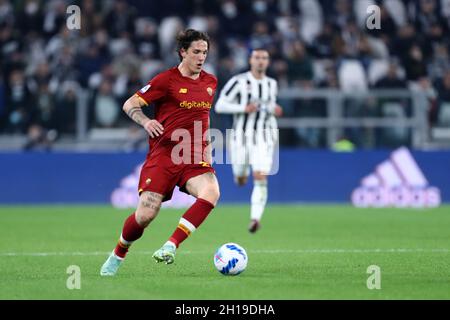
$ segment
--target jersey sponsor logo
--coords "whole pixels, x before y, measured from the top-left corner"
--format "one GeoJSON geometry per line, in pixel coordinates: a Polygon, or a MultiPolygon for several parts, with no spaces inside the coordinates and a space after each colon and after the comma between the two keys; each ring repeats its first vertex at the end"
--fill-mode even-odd
{"type": "Polygon", "coordinates": [[[180,88],[179,91],[179,93],[184,94],[185,94],[189,91],[188,90],[187,88],[180,88]]]}
{"type": "Polygon", "coordinates": [[[207,89],[206,89],[209,95],[212,96],[213,94],[213,89],[211,87],[207,87],[207,89]]]}
{"type": "Polygon", "coordinates": [[[210,102],[206,101],[183,101],[181,102],[180,103],[180,107],[188,109],[194,108],[211,109],[212,106],[210,102]]]}
{"type": "Polygon", "coordinates": [[[149,84],[145,86],[141,89],[140,90],[141,93],[143,94],[149,90],[151,86],[150,84],[149,84]]]}
{"type": "Polygon", "coordinates": [[[355,189],[352,194],[352,203],[357,207],[412,207],[416,208],[431,207],[438,207],[441,202],[441,197],[439,189],[430,185],[417,163],[408,149],[403,147],[394,151],[388,160],[384,161],[375,168],[374,172],[363,178],[361,182],[361,186],[355,189]]]}

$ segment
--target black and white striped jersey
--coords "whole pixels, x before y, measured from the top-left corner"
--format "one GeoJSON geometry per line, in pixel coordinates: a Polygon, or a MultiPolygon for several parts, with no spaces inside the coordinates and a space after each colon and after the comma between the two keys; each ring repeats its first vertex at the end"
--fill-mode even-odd
{"type": "Polygon", "coordinates": [[[215,106],[216,113],[229,113],[233,114],[233,129],[239,136],[239,132],[243,132],[245,137],[251,141],[258,136],[266,137],[265,132],[278,129],[276,119],[273,113],[275,108],[278,89],[276,80],[267,76],[257,80],[250,71],[236,75],[229,80],[221,91],[215,106]],[[255,103],[258,107],[258,111],[251,113],[245,113],[245,107],[250,103],[255,103]]]}

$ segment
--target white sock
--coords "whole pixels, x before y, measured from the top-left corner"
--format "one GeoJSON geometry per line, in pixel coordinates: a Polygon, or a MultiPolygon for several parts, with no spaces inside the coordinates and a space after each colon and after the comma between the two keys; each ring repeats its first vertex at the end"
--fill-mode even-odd
{"type": "Polygon", "coordinates": [[[164,246],[169,245],[176,249],[176,247],[175,243],[174,243],[171,241],[167,241],[164,245],[164,246]]]}
{"type": "Polygon", "coordinates": [[[253,189],[251,197],[251,219],[260,221],[262,217],[267,201],[267,181],[255,180],[253,189]]]}

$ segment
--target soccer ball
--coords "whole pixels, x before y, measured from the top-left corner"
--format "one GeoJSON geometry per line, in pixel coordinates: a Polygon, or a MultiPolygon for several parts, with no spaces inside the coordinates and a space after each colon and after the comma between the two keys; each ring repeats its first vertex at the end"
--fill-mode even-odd
{"type": "Polygon", "coordinates": [[[218,271],[225,275],[237,275],[243,272],[246,268],[248,261],[247,253],[244,248],[239,245],[235,243],[226,243],[219,248],[216,252],[214,256],[214,265],[218,271]]]}

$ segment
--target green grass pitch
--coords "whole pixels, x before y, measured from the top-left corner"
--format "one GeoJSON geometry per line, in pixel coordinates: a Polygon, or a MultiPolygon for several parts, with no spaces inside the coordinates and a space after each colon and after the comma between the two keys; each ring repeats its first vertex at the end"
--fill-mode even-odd
{"type": "Polygon", "coordinates": [[[111,278],[100,277],[99,269],[118,239],[124,219],[130,214],[130,210],[117,210],[107,206],[0,206],[0,299],[243,299],[450,299],[450,206],[444,206],[438,209],[421,210],[403,209],[358,209],[347,206],[269,206],[266,211],[261,230],[255,235],[248,234],[249,206],[233,206],[219,205],[200,228],[179,248],[174,265],[155,264],[150,255],[165,242],[175,228],[183,210],[163,209],[141,239],[134,244],[116,276],[111,278]],[[250,259],[247,270],[239,276],[223,276],[214,269],[213,256],[216,249],[225,242],[236,242],[246,249],[250,259]],[[66,285],[68,277],[67,268],[72,265],[79,266],[81,273],[81,289],[69,290],[66,285]],[[381,289],[368,290],[367,282],[371,274],[366,271],[370,265],[380,266],[381,275],[381,289]]]}

